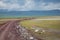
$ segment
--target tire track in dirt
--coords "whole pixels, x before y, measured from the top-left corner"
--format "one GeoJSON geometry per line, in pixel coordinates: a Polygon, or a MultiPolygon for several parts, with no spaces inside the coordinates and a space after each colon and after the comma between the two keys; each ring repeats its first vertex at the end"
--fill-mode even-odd
{"type": "Polygon", "coordinates": [[[9,27],[10,27],[12,23],[7,23],[7,24],[2,26],[2,28],[5,27],[7,27],[3,29],[6,29],[1,33],[0,40],[4,40],[4,38],[9,29],[9,27]]]}
{"type": "Polygon", "coordinates": [[[2,32],[1,32],[0,36],[0,40],[41,40],[31,35],[31,33],[28,33],[28,30],[20,25],[19,27],[18,21],[19,22],[21,21],[18,20],[12,20],[14,21],[10,21],[3,25],[2,26],[0,29],[2,32]],[[4,30],[2,30],[2,29],[3,29],[4,30]]]}
{"type": "Polygon", "coordinates": [[[5,23],[4,25],[0,26],[0,37],[3,31],[4,31],[6,27],[9,23],[9,22],[5,23]]]}

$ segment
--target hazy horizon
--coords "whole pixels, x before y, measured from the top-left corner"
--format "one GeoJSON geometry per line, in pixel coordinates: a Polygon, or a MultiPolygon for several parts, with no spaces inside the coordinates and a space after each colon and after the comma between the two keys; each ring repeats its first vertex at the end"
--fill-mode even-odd
{"type": "Polygon", "coordinates": [[[28,16],[60,16],[60,0],[0,0],[0,18],[3,17],[11,17],[9,16],[14,17],[28,16]]]}

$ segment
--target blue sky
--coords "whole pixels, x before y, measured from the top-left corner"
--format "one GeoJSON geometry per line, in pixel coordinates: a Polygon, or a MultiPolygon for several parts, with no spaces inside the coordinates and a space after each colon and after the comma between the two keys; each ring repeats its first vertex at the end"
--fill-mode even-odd
{"type": "Polygon", "coordinates": [[[4,9],[5,10],[6,9],[10,11],[11,10],[24,11],[37,10],[53,10],[57,9],[60,10],[60,0],[0,0],[0,9],[4,9]]]}

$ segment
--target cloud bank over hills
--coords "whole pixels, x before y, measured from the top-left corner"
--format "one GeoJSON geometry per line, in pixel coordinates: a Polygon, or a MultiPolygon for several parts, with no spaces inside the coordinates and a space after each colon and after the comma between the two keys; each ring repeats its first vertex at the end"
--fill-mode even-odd
{"type": "Polygon", "coordinates": [[[20,11],[24,11],[37,10],[56,10],[56,9],[60,10],[60,0],[0,0],[0,9],[6,10],[5,9],[9,11],[12,10],[20,11]]]}

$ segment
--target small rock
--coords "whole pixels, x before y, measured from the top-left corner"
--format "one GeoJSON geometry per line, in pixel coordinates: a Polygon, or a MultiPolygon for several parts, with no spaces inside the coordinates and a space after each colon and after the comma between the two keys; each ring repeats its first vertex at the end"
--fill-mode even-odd
{"type": "Polygon", "coordinates": [[[40,30],[36,29],[35,32],[38,32],[40,30]]]}
{"type": "Polygon", "coordinates": [[[35,39],[32,37],[30,37],[30,39],[35,39]]]}

